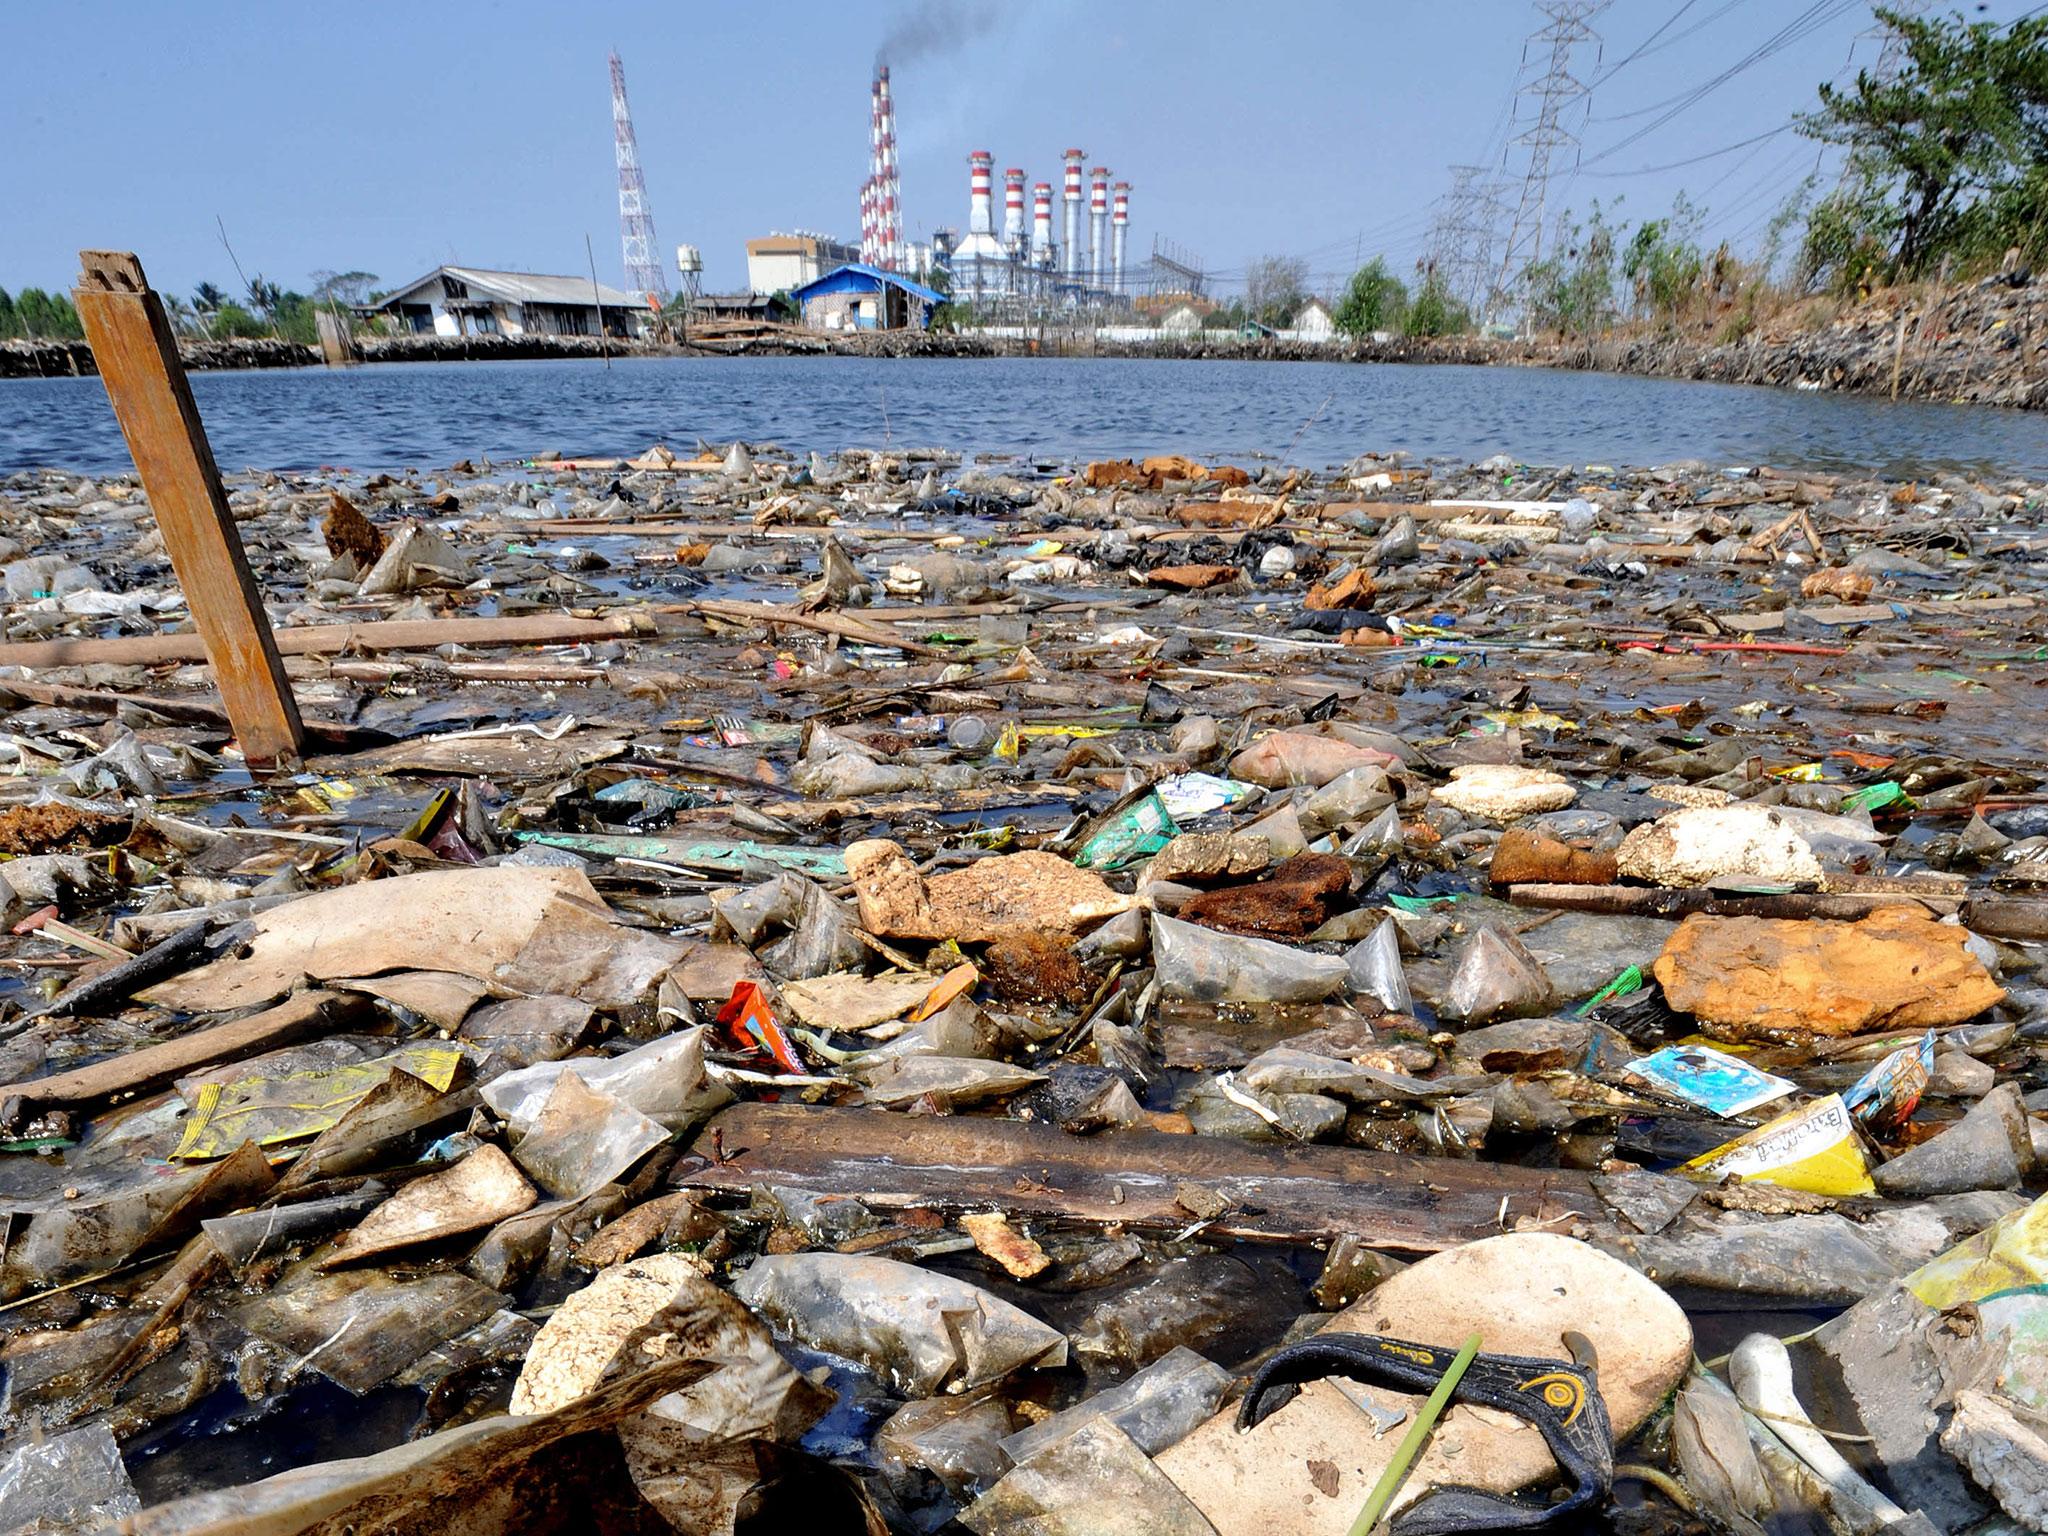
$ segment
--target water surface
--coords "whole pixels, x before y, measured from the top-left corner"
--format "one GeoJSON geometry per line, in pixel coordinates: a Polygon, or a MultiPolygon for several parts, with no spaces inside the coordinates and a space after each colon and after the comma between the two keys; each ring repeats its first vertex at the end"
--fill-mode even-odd
{"type": "MultiPolygon", "coordinates": [[[[1954,468],[2048,479],[2048,421],[2017,411],[1538,369],[1329,363],[1075,359],[666,358],[617,360],[432,364],[194,374],[193,386],[222,470],[439,467],[467,457],[517,458],[550,448],[578,456],[633,454],[660,440],[680,450],[737,438],[829,452],[851,446],[930,446],[1057,459],[1166,453],[1244,461],[1265,455],[1316,468],[1387,449],[1473,461],[1503,452],[1526,463],[1637,465],[1692,460],[1913,474],[1954,468]]],[[[130,464],[97,379],[0,380],[0,473],[42,465],[109,473],[130,464]]]]}

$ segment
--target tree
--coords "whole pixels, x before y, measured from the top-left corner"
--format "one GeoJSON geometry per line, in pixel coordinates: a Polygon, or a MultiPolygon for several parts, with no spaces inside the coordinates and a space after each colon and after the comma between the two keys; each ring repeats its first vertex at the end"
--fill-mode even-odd
{"type": "Polygon", "coordinates": [[[285,298],[285,290],[259,273],[247,282],[248,308],[267,319],[273,319],[277,310],[285,298]]]}
{"type": "Polygon", "coordinates": [[[167,317],[176,335],[188,337],[203,334],[203,330],[193,305],[188,301],[174,294],[165,293],[162,298],[167,317]]]}
{"type": "Polygon", "coordinates": [[[1292,316],[1307,299],[1308,264],[1300,258],[1280,256],[1264,256],[1252,262],[1247,270],[1245,308],[1250,318],[1277,328],[1292,316]]]}
{"type": "Polygon", "coordinates": [[[22,336],[33,339],[77,340],[83,338],[83,328],[69,297],[61,292],[49,293],[31,286],[22,290],[13,301],[16,331],[22,336]]]}
{"type": "Polygon", "coordinates": [[[379,279],[377,274],[359,270],[340,272],[320,270],[311,274],[314,284],[312,297],[323,305],[336,303],[346,306],[366,304],[379,279]]]}
{"type": "Polygon", "coordinates": [[[265,336],[268,328],[258,317],[233,300],[224,299],[209,315],[210,335],[217,339],[251,339],[265,336]]]}
{"type": "Polygon", "coordinates": [[[1608,224],[1597,201],[1584,224],[1574,219],[1560,227],[1559,239],[1551,255],[1525,269],[1522,278],[1530,317],[1536,327],[1568,336],[1597,334],[1609,324],[1614,312],[1615,229],[1608,224]]]}
{"type": "Polygon", "coordinates": [[[0,288],[0,340],[17,338],[22,334],[14,300],[4,288],[0,288]]]}
{"type": "Polygon", "coordinates": [[[1695,297],[1705,266],[1696,238],[1704,213],[1680,192],[1669,217],[1648,220],[1638,227],[1621,260],[1622,275],[1629,281],[1638,310],[1675,322],[1695,297]]]}
{"type": "Polygon", "coordinates": [[[209,282],[201,282],[196,288],[193,295],[193,307],[197,313],[203,316],[210,316],[219,310],[227,300],[227,295],[221,288],[209,282]]]}
{"type": "Polygon", "coordinates": [[[1431,337],[1462,334],[1471,329],[1470,311],[1450,291],[1443,277],[1432,267],[1427,272],[1405,313],[1403,327],[1406,336],[1431,337]]]}
{"type": "Polygon", "coordinates": [[[1888,80],[1862,71],[1852,86],[1820,85],[1820,109],[1798,119],[1802,134],[1848,148],[1852,181],[1863,183],[1862,197],[1890,216],[1861,219],[1859,233],[1889,235],[1892,276],[1917,276],[1948,254],[1990,249],[2006,238],[2038,250],[2042,233],[2039,218],[2048,200],[2048,16],[2027,16],[2007,26],[1940,16],[1922,18],[1879,7],[1875,15],[1898,37],[1907,62],[1888,80]]]}
{"type": "Polygon", "coordinates": [[[1354,273],[1333,317],[1336,328],[1349,335],[1356,336],[1396,329],[1401,325],[1408,303],[1405,285],[1388,268],[1383,256],[1375,256],[1372,261],[1354,273]]]}

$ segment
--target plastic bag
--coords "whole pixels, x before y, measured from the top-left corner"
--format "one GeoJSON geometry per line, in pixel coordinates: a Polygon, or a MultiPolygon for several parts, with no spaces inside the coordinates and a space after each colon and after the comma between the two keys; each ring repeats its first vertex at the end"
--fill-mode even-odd
{"type": "Polygon", "coordinates": [[[1266,940],[1233,936],[1154,914],[1152,921],[1154,959],[1160,991],[1168,997],[1201,1002],[1316,1002],[1335,996],[1349,985],[1351,972],[1344,958],[1311,953],[1266,940]]]}
{"type": "Polygon", "coordinates": [[[783,979],[807,979],[838,971],[861,969],[867,953],[851,915],[817,883],[791,872],[728,896],[714,904],[719,921],[741,943],[757,952],[762,963],[783,979]],[[788,936],[763,949],[763,940],[779,930],[788,936]]]}
{"type": "Polygon", "coordinates": [[[503,1075],[484,1086],[481,1096],[494,1113],[521,1134],[532,1132],[562,1075],[572,1072],[587,1085],[642,1113],[672,1132],[687,1129],[729,1100],[730,1092],[709,1080],[704,1069],[704,1031],[701,1025],[666,1036],[619,1057],[579,1057],[543,1063],[503,1075]]]}
{"type": "Polygon", "coordinates": [[[1503,1017],[1522,1017],[1545,1013],[1555,1000],[1554,990],[1542,967],[1514,934],[1485,924],[1474,930],[1463,947],[1439,1010],[1446,1017],[1476,1024],[1503,1017]]]}
{"type": "Polygon", "coordinates": [[[518,1164],[551,1195],[560,1199],[579,1199],[614,1181],[669,1136],[651,1117],[586,1084],[579,1074],[570,1070],[558,1076],[530,1132],[521,1139],[514,1152],[518,1164]]]}
{"type": "Polygon", "coordinates": [[[29,1438],[0,1463],[0,1507],[10,1532],[30,1532],[40,1536],[87,1536],[103,1530],[122,1517],[137,1513],[141,1506],[111,1431],[101,1423],[43,1439],[29,1438]]]}
{"type": "Polygon", "coordinates": [[[873,1370],[905,1397],[923,1397],[980,1386],[1023,1368],[1066,1364],[1067,1336],[970,1283],[890,1260],[858,1255],[805,1253],[763,1256],[736,1279],[734,1293],[800,1343],[853,1359],[873,1370]]]}
{"type": "Polygon", "coordinates": [[[1003,1440],[1001,1449],[1018,1464],[1096,1421],[1106,1419],[1130,1437],[1146,1455],[1155,1455],[1183,1438],[1213,1413],[1233,1380],[1227,1372],[1189,1348],[1178,1346],[1121,1384],[1094,1395],[1003,1440]]]}
{"type": "Polygon", "coordinates": [[[1412,1014],[1414,1003],[1401,961],[1398,928],[1389,917],[1344,954],[1351,990],[1356,995],[1374,997],[1389,1013],[1412,1014]]]}

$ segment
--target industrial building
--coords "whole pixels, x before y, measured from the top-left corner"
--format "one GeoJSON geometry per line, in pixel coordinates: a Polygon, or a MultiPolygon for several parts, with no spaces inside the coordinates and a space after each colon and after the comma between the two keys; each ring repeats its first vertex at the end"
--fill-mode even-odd
{"type": "Polygon", "coordinates": [[[862,260],[860,249],[817,232],[800,230],[785,234],[779,233],[746,242],[748,285],[750,292],[766,295],[795,290],[844,265],[862,260]]]}
{"type": "Polygon", "coordinates": [[[649,311],[646,298],[594,283],[589,277],[548,275],[442,266],[389,294],[371,312],[391,316],[404,331],[445,336],[504,334],[509,335],[595,336],[601,329],[614,336],[636,335],[649,311]]]}
{"type": "Polygon", "coordinates": [[[1070,148],[1065,154],[1063,239],[1052,239],[1052,186],[1043,180],[1032,186],[1031,215],[1027,228],[1024,168],[1012,166],[1004,170],[1004,218],[998,234],[993,211],[993,156],[982,149],[970,154],[969,220],[966,233],[952,246],[949,267],[954,298],[983,310],[1006,311],[1014,315],[1055,310],[1129,309],[1135,282],[1125,263],[1131,187],[1128,181],[1112,182],[1108,167],[1093,167],[1086,225],[1081,214],[1085,151],[1070,148]]]}

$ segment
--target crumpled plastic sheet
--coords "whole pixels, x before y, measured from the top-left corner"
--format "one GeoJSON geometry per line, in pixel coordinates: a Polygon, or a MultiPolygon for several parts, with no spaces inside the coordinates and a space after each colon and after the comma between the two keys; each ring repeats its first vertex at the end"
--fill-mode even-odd
{"type": "Polygon", "coordinates": [[[920,1397],[982,1385],[1023,1367],[1064,1365],[1067,1358],[1067,1336],[995,1296],[963,1281],[883,1258],[826,1252],[763,1256],[736,1279],[734,1294],[775,1323],[779,1330],[809,1346],[845,1356],[870,1367],[902,1395],[920,1397]]]}

